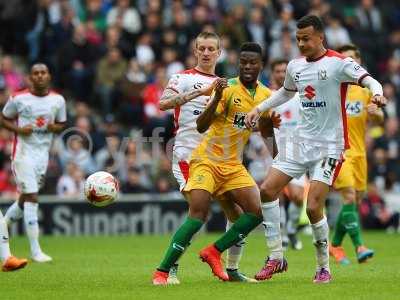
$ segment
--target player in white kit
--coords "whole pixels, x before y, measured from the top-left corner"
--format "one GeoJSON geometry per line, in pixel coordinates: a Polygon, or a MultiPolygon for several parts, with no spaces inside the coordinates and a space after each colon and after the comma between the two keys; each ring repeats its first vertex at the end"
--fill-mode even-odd
{"type": "Polygon", "coordinates": [[[26,231],[30,244],[32,260],[36,262],[48,262],[53,259],[41,250],[39,242],[38,203],[38,193],[44,182],[48,161],[50,148],[54,133],[59,133],[64,129],[66,121],[66,109],[64,97],[51,91],[49,87],[51,78],[48,68],[45,64],[39,63],[32,66],[30,72],[30,88],[17,93],[10,97],[2,111],[2,126],[15,133],[12,156],[12,166],[16,182],[20,195],[19,199],[6,211],[5,220],[9,224],[23,217],[26,231]]]}
{"type": "MultiPolygon", "coordinates": [[[[283,246],[286,249],[289,243],[294,250],[298,250],[302,249],[302,243],[297,237],[297,228],[300,216],[303,208],[304,194],[304,188],[306,181],[306,175],[304,174],[299,178],[293,178],[290,182],[284,189],[284,196],[289,202],[286,217],[286,211],[284,206],[281,202],[281,223],[285,227],[281,228],[283,246]]],[[[275,128],[275,136],[279,151],[283,151],[286,147],[286,143],[292,139],[295,134],[295,130],[300,120],[300,106],[298,96],[298,92],[296,95],[289,101],[275,108],[275,111],[280,114],[281,120],[279,130],[275,128]]],[[[288,61],[284,59],[278,59],[271,62],[270,66],[271,70],[271,89],[276,90],[282,87],[284,82],[288,61]]]]}
{"type": "Polygon", "coordinates": [[[310,187],[307,199],[307,214],[310,220],[316,249],[317,267],[313,283],[327,283],[331,281],[328,247],[329,229],[323,210],[327,193],[340,169],[342,153],[348,146],[345,103],[346,89],[349,83],[359,84],[370,89],[373,95],[372,102],[380,106],[385,105],[386,100],[383,96],[381,84],[370,76],[363,68],[350,58],[346,58],[337,52],[324,48],[323,43],[324,38],[322,21],[317,16],[309,15],[300,19],[297,24],[297,44],[303,57],[289,61],[283,87],[247,115],[245,120],[248,127],[254,127],[261,112],[280,105],[290,100],[298,91],[301,105],[301,118],[297,130],[296,138],[286,146],[286,151],[279,153],[265,181],[261,186],[264,201],[263,212],[267,225],[266,232],[267,243],[271,251],[271,255],[262,270],[265,279],[271,278],[274,273],[286,270],[287,264],[283,257],[282,244],[280,233],[280,216],[279,205],[276,200],[277,195],[292,178],[297,178],[308,171],[310,176],[310,187]]]}
{"type": "MultiPolygon", "coordinates": [[[[220,38],[214,33],[204,32],[197,35],[194,52],[197,59],[197,65],[193,68],[176,74],[171,77],[160,100],[160,110],[174,109],[175,140],[173,150],[173,160],[172,165],[173,173],[180,186],[180,190],[188,201],[190,201],[188,193],[184,193],[183,190],[189,177],[189,162],[192,151],[199,145],[203,137],[197,130],[196,120],[206,107],[213,89],[215,80],[218,78],[215,74],[215,70],[216,62],[221,52],[220,45],[220,38]]],[[[227,264],[227,271],[230,281],[255,282],[255,280],[247,277],[238,271],[239,262],[243,249],[244,242],[228,249],[227,264]]],[[[241,212],[240,208],[235,205],[233,201],[229,201],[222,199],[217,199],[228,219],[228,227],[235,222],[241,212]]],[[[153,284],[178,284],[179,281],[176,276],[177,270],[177,265],[168,266],[168,262],[162,262],[170,268],[168,278],[166,280],[163,273],[157,273],[153,279],[153,284]]]]}

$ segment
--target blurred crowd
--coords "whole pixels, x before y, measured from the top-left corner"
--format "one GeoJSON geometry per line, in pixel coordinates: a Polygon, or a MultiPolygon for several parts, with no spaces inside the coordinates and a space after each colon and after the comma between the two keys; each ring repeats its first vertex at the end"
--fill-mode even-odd
{"type": "MultiPolygon", "coordinates": [[[[176,190],[177,186],[172,175],[167,142],[173,135],[172,113],[160,111],[158,107],[159,98],[171,74],[193,67],[196,62],[192,52],[193,38],[202,31],[215,31],[221,36],[223,50],[217,66],[217,74],[226,77],[237,76],[238,49],[243,42],[252,40],[259,43],[264,47],[265,67],[259,80],[269,85],[269,61],[278,58],[292,59],[299,55],[295,41],[296,19],[309,13],[317,14],[324,19],[327,46],[334,48],[350,41],[360,47],[364,64],[371,74],[383,82],[385,94],[389,101],[385,111],[385,126],[371,127],[367,138],[370,187],[379,194],[385,191],[400,192],[400,136],[399,132],[400,102],[400,5],[393,1],[355,0],[306,0],[302,1],[278,0],[135,0],[0,0],[0,105],[4,106],[9,94],[27,86],[26,75],[31,63],[41,61],[49,65],[53,78],[53,87],[66,97],[68,109],[68,126],[74,128],[57,141],[52,149],[47,180],[43,192],[68,197],[76,197],[81,190],[86,175],[97,170],[108,170],[119,177],[122,193],[165,192],[176,190]],[[155,128],[164,128],[160,135],[165,143],[155,150],[154,143],[144,142],[142,138],[152,136],[155,128]]],[[[3,196],[15,194],[15,186],[10,169],[9,157],[13,136],[4,129],[0,129],[0,191],[3,196]]],[[[256,177],[262,175],[259,162],[266,159],[267,153],[255,143],[246,153],[245,162],[256,177]]]]}

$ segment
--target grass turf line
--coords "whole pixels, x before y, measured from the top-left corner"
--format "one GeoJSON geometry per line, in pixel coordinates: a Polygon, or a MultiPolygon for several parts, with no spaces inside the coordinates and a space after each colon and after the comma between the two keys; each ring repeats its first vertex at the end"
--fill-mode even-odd
{"type": "MultiPolygon", "coordinates": [[[[158,287],[150,285],[152,273],[159,262],[169,241],[170,236],[76,237],[41,237],[42,248],[55,259],[53,263],[45,264],[29,263],[27,267],[21,271],[5,273],[0,271],[0,299],[154,299],[214,299],[218,300],[247,299],[374,299],[400,299],[400,261],[399,257],[400,235],[390,235],[380,232],[364,232],[364,239],[376,252],[376,256],[366,264],[359,265],[349,241],[346,239],[345,247],[352,264],[348,266],[337,266],[331,259],[331,268],[333,272],[333,283],[324,286],[311,284],[315,269],[314,249],[309,236],[301,236],[304,246],[302,251],[289,250],[286,254],[289,264],[288,272],[274,276],[272,280],[256,284],[223,283],[218,281],[212,276],[208,266],[198,259],[199,250],[216,239],[218,235],[201,235],[197,237],[180,262],[179,277],[182,283],[178,286],[158,287]]],[[[266,251],[264,236],[257,231],[248,238],[241,264],[241,271],[250,276],[254,275],[262,265],[266,251]]],[[[17,237],[11,239],[13,253],[19,256],[28,256],[28,241],[24,238],[17,237]]]]}

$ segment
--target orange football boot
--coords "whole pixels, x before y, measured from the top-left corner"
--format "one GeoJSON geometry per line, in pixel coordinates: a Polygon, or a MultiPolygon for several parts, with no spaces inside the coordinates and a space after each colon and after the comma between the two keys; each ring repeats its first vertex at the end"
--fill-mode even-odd
{"type": "Polygon", "coordinates": [[[2,267],[2,271],[6,272],[9,271],[14,271],[23,268],[27,265],[28,262],[27,259],[20,259],[13,256],[11,256],[3,263],[2,267]]]}
{"type": "Polygon", "coordinates": [[[200,251],[199,255],[201,260],[209,265],[214,275],[218,277],[220,280],[225,281],[229,281],[229,277],[225,271],[224,270],[223,265],[221,261],[221,254],[218,250],[214,245],[211,245],[207,247],[200,251]]]}

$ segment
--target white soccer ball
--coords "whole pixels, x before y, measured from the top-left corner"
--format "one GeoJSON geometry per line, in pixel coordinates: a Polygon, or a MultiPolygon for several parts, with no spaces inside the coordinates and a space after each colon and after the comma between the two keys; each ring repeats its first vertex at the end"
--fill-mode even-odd
{"type": "Polygon", "coordinates": [[[87,178],[85,182],[84,191],[85,196],[88,202],[95,206],[99,207],[103,207],[108,205],[112,203],[117,199],[119,190],[119,186],[118,182],[114,177],[114,176],[107,172],[100,171],[95,173],[94,173],[87,178]]]}

